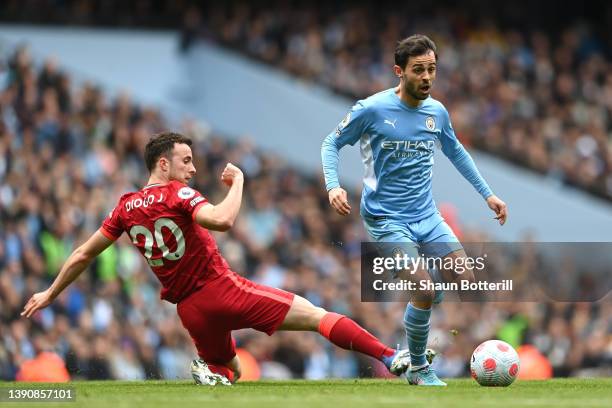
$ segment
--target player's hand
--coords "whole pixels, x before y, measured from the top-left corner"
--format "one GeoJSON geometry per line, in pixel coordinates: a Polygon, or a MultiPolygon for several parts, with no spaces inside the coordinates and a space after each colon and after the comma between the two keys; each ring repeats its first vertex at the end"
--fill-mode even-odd
{"type": "Polygon", "coordinates": [[[506,221],[507,217],[507,206],[505,202],[504,202],[496,196],[492,195],[492,196],[488,197],[486,201],[490,209],[491,209],[496,213],[496,217],[494,219],[498,220],[500,225],[504,225],[506,221]]]}
{"type": "Polygon", "coordinates": [[[243,174],[241,170],[236,166],[231,163],[228,163],[222,173],[221,178],[222,182],[231,187],[235,181],[239,180],[243,180],[243,174]]]}
{"type": "Polygon", "coordinates": [[[21,316],[24,316],[28,318],[32,316],[35,312],[44,308],[51,304],[52,300],[49,290],[45,290],[47,291],[40,292],[33,295],[26,304],[22,312],[21,311],[21,316]]]}
{"type": "Polygon", "coordinates": [[[348,201],[348,196],[346,191],[340,187],[337,187],[330,190],[328,194],[329,198],[330,205],[335,209],[337,213],[344,216],[350,214],[351,208],[348,201]]]}

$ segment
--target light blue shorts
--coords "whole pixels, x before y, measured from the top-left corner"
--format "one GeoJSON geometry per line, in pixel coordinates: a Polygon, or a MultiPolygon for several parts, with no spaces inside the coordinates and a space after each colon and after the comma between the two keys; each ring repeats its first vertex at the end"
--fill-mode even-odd
{"type": "MultiPolygon", "coordinates": [[[[375,242],[393,243],[398,245],[386,246],[384,252],[391,252],[388,250],[397,248],[410,257],[418,258],[421,254],[427,257],[443,257],[453,252],[463,248],[456,236],[440,214],[436,213],[420,221],[409,223],[387,217],[364,217],[364,225],[366,230],[375,242]]],[[[442,281],[436,269],[428,271],[434,281],[442,281]]],[[[392,256],[392,253],[383,253],[382,256],[392,256]]]]}

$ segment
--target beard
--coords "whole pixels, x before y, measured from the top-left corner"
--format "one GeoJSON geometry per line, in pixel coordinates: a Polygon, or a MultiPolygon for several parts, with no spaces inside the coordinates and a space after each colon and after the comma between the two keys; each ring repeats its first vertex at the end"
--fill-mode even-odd
{"type": "MultiPolygon", "coordinates": [[[[419,90],[420,86],[418,85],[414,85],[406,81],[405,84],[404,88],[404,92],[409,95],[413,98],[417,100],[424,100],[428,98],[429,94],[428,92],[424,93],[419,90]]],[[[430,84],[430,88],[431,90],[431,86],[430,84]]]]}

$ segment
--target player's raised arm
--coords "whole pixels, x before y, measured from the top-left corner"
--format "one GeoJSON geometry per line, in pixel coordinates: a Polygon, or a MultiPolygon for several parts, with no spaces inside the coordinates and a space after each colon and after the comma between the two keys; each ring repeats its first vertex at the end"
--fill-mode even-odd
{"type": "Polygon", "coordinates": [[[222,202],[216,205],[207,204],[202,206],[196,214],[195,221],[200,225],[208,229],[218,231],[226,231],[232,227],[239,212],[241,206],[244,178],[242,171],[237,167],[230,163],[228,163],[222,173],[221,178],[222,182],[230,187],[226,197],[222,202]]]}
{"type": "Polygon", "coordinates": [[[29,318],[37,311],[46,307],[72,282],[87,268],[94,258],[114,242],[114,241],[108,238],[98,230],[83,244],[73,251],[64,264],[55,280],[47,290],[34,294],[29,300],[22,311],[21,315],[29,318]]]}
{"type": "Polygon", "coordinates": [[[498,220],[501,226],[505,223],[507,216],[507,206],[502,200],[495,196],[485,180],[479,172],[473,159],[469,153],[459,141],[456,136],[448,114],[445,109],[443,113],[444,121],[440,136],[440,140],[443,152],[467,181],[471,183],[472,185],[486,201],[488,206],[496,213],[494,219],[498,220]]]}
{"type": "Polygon", "coordinates": [[[341,215],[349,215],[351,208],[349,204],[347,192],[340,185],[338,176],[339,150],[347,144],[354,145],[364,132],[367,125],[367,111],[361,102],[358,102],[338,125],[336,129],[329,134],[323,141],[321,149],[322,164],[326,187],[328,193],[330,205],[341,215]]]}

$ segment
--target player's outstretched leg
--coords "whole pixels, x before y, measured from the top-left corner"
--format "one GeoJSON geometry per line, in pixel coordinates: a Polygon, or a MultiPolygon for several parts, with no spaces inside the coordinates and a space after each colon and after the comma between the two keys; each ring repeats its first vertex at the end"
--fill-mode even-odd
{"type": "Polygon", "coordinates": [[[279,330],[313,331],[318,332],[334,344],[344,349],[357,351],[382,361],[392,374],[401,375],[410,367],[410,355],[408,350],[395,350],[383,344],[374,336],[364,329],[351,319],[343,315],[327,311],[321,307],[316,307],[306,299],[296,295],[290,308],[279,330]]]}

